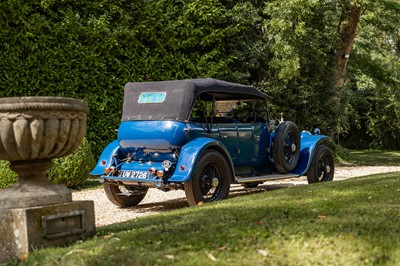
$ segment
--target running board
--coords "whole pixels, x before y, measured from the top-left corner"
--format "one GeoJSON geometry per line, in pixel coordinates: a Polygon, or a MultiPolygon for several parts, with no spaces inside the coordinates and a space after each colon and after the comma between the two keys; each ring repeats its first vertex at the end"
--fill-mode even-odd
{"type": "Polygon", "coordinates": [[[292,178],[296,178],[300,177],[300,175],[294,174],[274,174],[272,175],[259,176],[251,177],[245,177],[241,178],[237,177],[237,182],[240,183],[261,182],[262,182],[270,180],[283,179],[292,178]]]}

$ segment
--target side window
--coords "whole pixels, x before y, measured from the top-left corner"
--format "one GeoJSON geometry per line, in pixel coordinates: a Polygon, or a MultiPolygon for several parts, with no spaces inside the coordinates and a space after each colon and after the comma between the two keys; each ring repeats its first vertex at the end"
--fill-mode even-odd
{"type": "Polygon", "coordinates": [[[190,116],[190,121],[200,123],[224,124],[228,124],[237,123],[237,121],[227,116],[227,115],[232,109],[236,104],[236,102],[230,101],[217,101],[213,103],[212,101],[205,101],[197,100],[195,103],[190,116]]]}
{"type": "Polygon", "coordinates": [[[238,102],[234,108],[232,108],[232,110],[226,114],[226,116],[237,120],[241,123],[265,123],[266,121],[265,117],[269,117],[266,114],[265,107],[259,102],[238,102]]]}
{"type": "Polygon", "coordinates": [[[238,108],[239,103],[236,101],[216,101],[215,104],[215,113],[217,117],[223,117],[230,118],[230,115],[232,111],[238,108]]]}
{"type": "Polygon", "coordinates": [[[200,100],[196,100],[190,116],[190,121],[200,123],[211,123],[215,124],[236,123],[265,123],[267,115],[265,115],[265,108],[260,102],[256,102],[230,101],[214,101],[216,102],[200,100]]]}
{"type": "Polygon", "coordinates": [[[196,100],[191,112],[190,119],[188,120],[195,122],[201,123],[205,123],[207,122],[206,119],[211,117],[212,111],[212,102],[208,101],[206,101],[196,100]]]}

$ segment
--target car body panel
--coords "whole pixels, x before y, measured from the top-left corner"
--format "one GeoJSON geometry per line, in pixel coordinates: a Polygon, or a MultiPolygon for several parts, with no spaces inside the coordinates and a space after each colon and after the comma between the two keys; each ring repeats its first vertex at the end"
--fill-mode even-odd
{"type": "Polygon", "coordinates": [[[322,143],[329,141],[329,137],[322,135],[311,134],[310,132],[304,131],[302,132],[301,133],[301,138],[300,145],[301,143],[300,154],[300,159],[293,173],[301,176],[306,174],[310,166],[312,159],[312,157],[318,146],[322,143]]]}
{"type": "Polygon", "coordinates": [[[113,160],[113,155],[116,154],[119,149],[119,147],[118,140],[113,141],[107,145],[101,154],[95,167],[90,173],[92,175],[102,175],[104,174],[104,170],[114,164],[115,164],[113,160]]]}
{"type": "Polygon", "coordinates": [[[127,122],[122,122],[118,130],[118,137],[119,145],[124,148],[135,147],[140,147],[164,150],[172,149],[183,146],[186,141],[186,137],[184,129],[187,125],[185,123],[176,121],[125,121],[127,122]]]}
{"type": "Polygon", "coordinates": [[[188,181],[191,177],[196,167],[196,163],[201,155],[208,149],[216,149],[220,151],[227,159],[229,165],[233,170],[233,162],[229,157],[229,153],[225,146],[222,143],[211,138],[197,138],[183,146],[181,152],[177,165],[175,172],[169,180],[171,182],[184,182],[188,181]]]}

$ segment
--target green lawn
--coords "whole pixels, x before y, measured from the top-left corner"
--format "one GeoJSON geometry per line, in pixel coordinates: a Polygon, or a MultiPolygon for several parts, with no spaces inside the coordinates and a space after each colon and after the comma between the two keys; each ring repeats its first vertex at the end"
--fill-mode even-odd
{"type": "Polygon", "coordinates": [[[110,226],[98,228],[97,237],[63,248],[46,249],[34,251],[22,265],[255,265],[400,265],[400,207],[399,203],[400,183],[400,173],[391,173],[351,179],[343,181],[293,187],[234,197],[224,201],[197,207],[186,208],[110,226]]]}
{"type": "MultiPolygon", "coordinates": [[[[76,243],[68,247],[37,250],[31,253],[29,259],[23,262],[12,261],[8,264],[21,265],[400,265],[400,207],[398,197],[400,190],[400,173],[392,173],[357,178],[343,181],[265,191],[255,190],[253,194],[245,196],[235,196],[227,200],[198,207],[181,209],[124,223],[98,228],[98,234],[94,238],[76,243]]],[[[400,152],[392,151],[351,151],[352,165],[393,166],[400,166],[400,152]]],[[[99,187],[98,180],[91,180],[84,189],[99,187]]]]}
{"type": "Polygon", "coordinates": [[[366,150],[364,151],[352,151],[350,152],[352,159],[351,163],[358,165],[379,166],[400,166],[400,151],[388,151],[370,150],[366,150]]]}

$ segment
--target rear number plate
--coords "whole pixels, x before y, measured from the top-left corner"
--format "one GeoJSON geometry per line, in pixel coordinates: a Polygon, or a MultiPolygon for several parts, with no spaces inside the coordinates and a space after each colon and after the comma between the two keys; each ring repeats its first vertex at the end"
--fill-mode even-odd
{"type": "Polygon", "coordinates": [[[147,179],[149,175],[149,172],[141,171],[121,171],[119,176],[131,178],[136,178],[147,179]]]}

